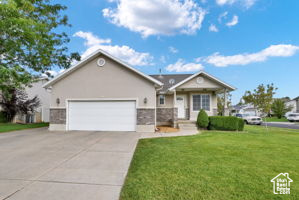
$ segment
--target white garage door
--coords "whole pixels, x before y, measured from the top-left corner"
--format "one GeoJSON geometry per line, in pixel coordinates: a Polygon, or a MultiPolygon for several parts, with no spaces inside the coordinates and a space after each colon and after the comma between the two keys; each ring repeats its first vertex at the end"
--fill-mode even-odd
{"type": "Polygon", "coordinates": [[[69,130],[77,130],[100,131],[135,131],[136,121],[136,108],[135,101],[97,101],[87,102],[89,101],[81,102],[75,101],[73,102],[69,102],[68,113],[68,126],[69,130]]]}

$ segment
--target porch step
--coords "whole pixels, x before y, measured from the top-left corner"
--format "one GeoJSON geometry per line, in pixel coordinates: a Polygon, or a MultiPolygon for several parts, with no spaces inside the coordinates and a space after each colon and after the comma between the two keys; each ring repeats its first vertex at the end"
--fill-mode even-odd
{"type": "Polygon", "coordinates": [[[195,122],[193,123],[178,123],[178,128],[182,130],[197,130],[197,127],[195,122]]]}
{"type": "Polygon", "coordinates": [[[184,120],[178,120],[177,123],[180,124],[196,124],[196,121],[184,120]]]}

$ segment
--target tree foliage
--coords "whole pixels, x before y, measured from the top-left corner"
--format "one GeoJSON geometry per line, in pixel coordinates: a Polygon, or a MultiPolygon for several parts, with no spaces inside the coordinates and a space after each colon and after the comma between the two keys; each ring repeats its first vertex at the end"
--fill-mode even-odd
{"type": "Polygon", "coordinates": [[[14,88],[22,88],[29,85],[33,80],[33,74],[38,75],[45,73],[53,67],[57,67],[68,68],[73,59],[79,60],[80,56],[76,53],[69,53],[66,45],[69,41],[68,35],[64,32],[57,33],[58,28],[62,26],[69,26],[67,17],[62,15],[61,16],[61,11],[66,10],[65,6],[58,4],[51,4],[49,0],[1,0],[0,5],[0,90],[6,94],[14,88]]]}
{"type": "Polygon", "coordinates": [[[274,115],[278,117],[276,118],[280,118],[279,119],[283,117],[286,113],[292,110],[292,107],[290,106],[286,106],[285,102],[281,99],[275,99],[271,107],[271,109],[274,115]]]}
{"type": "Polygon", "coordinates": [[[254,92],[248,91],[246,91],[243,97],[242,97],[246,104],[251,104],[257,109],[261,112],[265,114],[269,114],[271,110],[271,105],[273,101],[273,97],[277,88],[272,84],[264,85],[262,84],[257,87],[257,88],[252,91],[254,92]]]}
{"type": "Polygon", "coordinates": [[[16,89],[12,89],[12,91],[10,91],[11,96],[9,98],[1,93],[0,100],[0,105],[4,114],[9,122],[11,122],[17,113],[18,114],[29,114],[34,112],[36,108],[40,107],[40,101],[38,97],[36,95],[34,98],[30,99],[26,93],[22,90],[16,89]]]}

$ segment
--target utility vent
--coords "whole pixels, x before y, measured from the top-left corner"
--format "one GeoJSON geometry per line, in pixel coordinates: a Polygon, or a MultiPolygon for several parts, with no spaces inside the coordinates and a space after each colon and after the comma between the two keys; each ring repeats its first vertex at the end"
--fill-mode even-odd
{"type": "Polygon", "coordinates": [[[202,77],[198,77],[196,81],[199,85],[200,84],[204,82],[204,79],[202,77]]]}
{"type": "Polygon", "coordinates": [[[173,85],[175,82],[175,80],[174,79],[170,79],[169,82],[169,84],[173,85]]]}
{"type": "Polygon", "coordinates": [[[97,65],[101,67],[103,67],[105,64],[105,59],[103,58],[99,58],[97,62],[97,65]]]}

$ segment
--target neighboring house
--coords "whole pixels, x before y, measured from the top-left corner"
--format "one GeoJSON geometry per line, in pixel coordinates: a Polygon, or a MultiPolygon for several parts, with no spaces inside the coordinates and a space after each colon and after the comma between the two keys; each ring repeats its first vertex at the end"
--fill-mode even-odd
{"type": "Polygon", "coordinates": [[[94,53],[45,84],[44,87],[51,89],[50,112],[50,130],[90,130],[154,132],[156,125],[163,124],[177,126],[178,119],[182,119],[194,121],[200,109],[205,109],[209,115],[217,115],[217,101],[216,94],[234,90],[235,88],[202,71],[195,74],[177,75],[154,75],[150,76],[142,73],[133,68],[116,58],[101,50],[99,50],[94,53]]]}
{"type": "Polygon", "coordinates": [[[291,113],[297,113],[295,112],[299,113],[299,97],[297,97],[289,101],[285,102],[286,107],[287,106],[291,106],[292,108],[292,110],[285,115],[287,115],[291,113]]]}
{"type": "Polygon", "coordinates": [[[230,109],[232,114],[246,114],[254,116],[261,116],[261,112],[258,111],[258,109],[256,109],[253,105],[249,104],[246,104],[242,105],[236,105],[231,107],[230,109]]]}
{"type": "Polygon", "coordinates": [[[49,122],[49,117],[50,97],[50,93],[42,86],[49,80],[46,78],[41,78],[40,80],[31,84],[32,87],[26,87],[25,90],[26,94],[27,94],[29,99],[33,99],[36,95],[39,99],[41,104],[35,111],[35,112],[29,115],[21,115],[19,114],[15,117],[14,122],[28,123],[28,122],[32,123],[32,122],[36,123],[37,122],[49,122]]]}
{"type": "Polygon", "coordinates": [[[299,96],[293,99],[294,100],[296,101],[296,112],[299,113],[299,96]]]}

